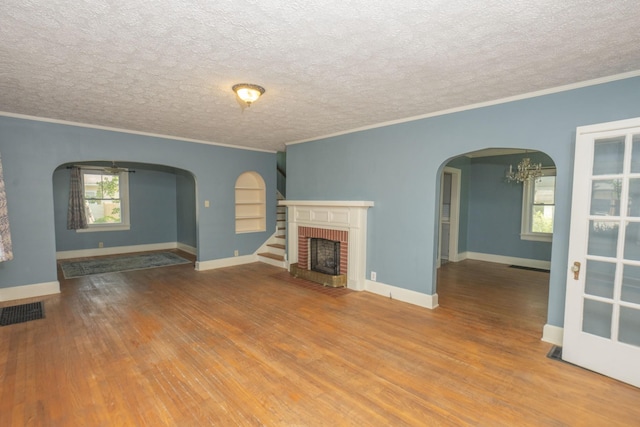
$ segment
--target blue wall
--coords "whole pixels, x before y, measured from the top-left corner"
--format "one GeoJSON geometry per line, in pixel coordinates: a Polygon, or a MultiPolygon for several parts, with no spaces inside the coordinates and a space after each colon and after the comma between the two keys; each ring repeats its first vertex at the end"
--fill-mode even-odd
{"type": "Polygon", "coordinates": [[[188,171],[195,176],[197,186],[198,250],[197,257],[200,262],[232,257],[236,248],[241,255],[251,254],[265,242],[275,227],[276,154],[242,149],[186,142],[177,140],[7,117],[0,117],[0,143],[7,197],[7,204],[13,242],[14,260],[0,264],[0,288],[52,282],[57,280],[55,254],[56,250],[52,175],[58,166],[68,163],[79,163],[90,160],[113,160],[164,165],[188,171]],[[267,231],[260,233],[235,234],[234,186],[237,176],[246,171],[256,171],[264,178],[267,189],[267,231]],[[211,208],[204,208],[205,199],[211,202],[211,208]]]}
{"type": "Polygon", "coordinates": [[[548,310],[548,324],[559,326],[563,324],[569,234],[570,208],[575,130],[577,126],[630,118],[640,116],[640,78],[632,78],[533,98],[455,113],[289,146],[287,154],[287,198],[294,200],[371,200],[376,204],[370,209],[367,250],[367,271],[376,271],[379,282],[428,294],[436,293],[436,271],[435,266],[439,177],[443,166],[451,159],[465,153],[491,147],[528,148],[544,152],[552,158],[557,168],[557,198],[554,240],[551,258],[550,291],[548,310]]]}
{"type": "MultiPolygon", "coordinates": [[[[176,242],[177,238],[177,209],[176,174],[170,171],[144,169],[138,165],[131,166],[120,162],[119,166],[131,168],[135,173],[129,173],[130,230],[126,231],[92,232],[77,232],[66,228],[70,170],[63,167],[56,170],[53,175],[53,188],[56,237],[56,250],[62,251],[98,248],[98,243],[103,242],[105,248],[111,247],[176,242]]],[[[190,207],[191,211],[195,211],[195,200],[192,194],[193,201],[190,207]]]]}

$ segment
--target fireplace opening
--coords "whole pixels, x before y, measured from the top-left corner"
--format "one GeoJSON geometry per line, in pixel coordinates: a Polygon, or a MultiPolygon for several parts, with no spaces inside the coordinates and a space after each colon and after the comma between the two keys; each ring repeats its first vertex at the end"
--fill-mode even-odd
{"type": "Polygon", "coordinates": [[[331,275],[340,275],[340,242],[319,238],[310,238],[310,270],[331,275]]]}

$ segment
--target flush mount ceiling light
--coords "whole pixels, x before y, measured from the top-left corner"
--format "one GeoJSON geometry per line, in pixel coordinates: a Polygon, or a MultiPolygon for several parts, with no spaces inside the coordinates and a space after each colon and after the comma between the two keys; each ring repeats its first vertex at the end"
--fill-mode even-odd
{"type": "Polygon", "coordinates": [[[237,97],[249,107],[254,102],[265,92],[264,88],[258,85],[253,84],[241,83],[242,84],[237,84],[232,87],[232,90],[236,93],[237,97]]]}

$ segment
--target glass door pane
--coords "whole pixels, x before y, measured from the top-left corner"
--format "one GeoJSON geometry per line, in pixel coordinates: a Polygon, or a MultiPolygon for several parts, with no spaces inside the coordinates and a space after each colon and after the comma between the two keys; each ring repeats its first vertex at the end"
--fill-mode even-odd
{"type": "Polygon", "coordinates": [[[618,237],[618,233],[619,225],[617,221],[597,221],[591,220],[590,224],[588,240],[588,248],[587,253],[590,255],[609,257],[615,258],[616,256],[618,237]]]}
{"type": "Polygon", "coordinates": [[[640,304],[640,267],[637,266],[625,265],[623,271],[623,277],[621,295],[621,299],[622,301],[640,304]]]}
{"type": "Polygon", "coordinates": [[[590,260],[588,260],[586,264],[585,289],[586,294],[608,298],[613,298],[616,267],[616,263],[612,263],[590,260]]]}
{"type": "Polygon", "coordinates": [[[611,329],[613,305],[602,302],[586,299],[584,301],[584,312],[582,331],[605,338],[611,338],[611,329]]]}
{"type": "Polygon", "coordinates": [[[625,148],[625,136],[619,136],[620,137],[596,140],[594,148],[593,176],[594,175],[619,174],[623,172],[623,168],[625,148]]]}
{"type": "Polygon", "coordinates": [[[640,173],[640,134],[636,134],[632,136],[632,144],[633,146],[632,151],[631,168],[630,173],[640,173]]]}
{"type": "Polygon", "coordinates": [[[610,180],[594,180],[592,183],[591,204],[590,215],[615,216],[620,216],[620,200],[622,180],[620,179],[612,179],[610,180]]]}
{"type": "Polygon", "coordinates": [[[627,307],[621,307],[620,316],[619,341],[636,346],[640,346],[640,310],[627,307]]]}

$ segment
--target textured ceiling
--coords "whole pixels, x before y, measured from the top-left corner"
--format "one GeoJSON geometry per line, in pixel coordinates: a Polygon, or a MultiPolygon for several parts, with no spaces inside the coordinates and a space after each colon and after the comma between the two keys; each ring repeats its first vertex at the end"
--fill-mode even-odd
{"type": "Polygon", "coordinates": [[[2,0],[0,7],[0,111],[255,148],[283,149],[286,142],[304,140],[382,123],[640,69],[640,2],[636,0],[407,0],[326,0],[314,2],[295,0],[2,0]],[[264,85],[266,94],[243,113],[230,88],[241,81],[264,85]]]}

